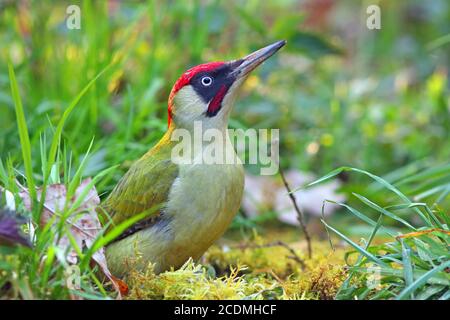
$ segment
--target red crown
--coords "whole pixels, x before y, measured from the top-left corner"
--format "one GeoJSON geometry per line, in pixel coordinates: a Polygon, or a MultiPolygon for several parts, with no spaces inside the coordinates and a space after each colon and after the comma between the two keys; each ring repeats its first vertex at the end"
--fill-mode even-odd
{"type": "Polygon", "coordinates": [[[193,77],[200,72],[204,72],[213,70],[223,65],[225,62],[212,62],[199,65],[191,68],[181,75],[181,77],[177,80],[172,89],[169,96],[168,105],[168,126],[171,122],[171,115],[173,104],[173,99],[177,92],[186,85],[188,85],[193,77]]]}

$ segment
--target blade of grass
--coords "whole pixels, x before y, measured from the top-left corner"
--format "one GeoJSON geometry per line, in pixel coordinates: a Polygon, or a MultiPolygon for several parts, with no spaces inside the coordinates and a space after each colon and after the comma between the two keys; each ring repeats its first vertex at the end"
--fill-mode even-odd
{"type": "Polygon", "coordinates": [[[91,150],[92,146],[93,146],[94,138],[92,138],[87,150],[70,183],[67,190],[65,206],[64,211],[66,211],[69,201],[73,196],[77,188],[81,181],[81,177],[91,150]]]}
{"type": "MultiPolygon", "coordinates": [[[[411,261],[411,250],[405,243],[402,238],[401,243],[402,248],[403,268],[403,272],[406,286],[410,286],[413,282],[413,267],[411,261]]],[[[412,296],[411,294],[411,298],[415,298],[412,296]]]]}
{"type": "Polygon", "coordinates": [[[30,194],[32,201],[32,209],[37,201],[37,195],[33,175],[33,171],[31,153],[31,146],[29,138],[28,128],[26,122],[25,116],[15,74],[12,64],[9,61],[8,67],[11,90],[14,102],[18,128],[21,147],[22,151],[22,155],[24,163],[27,184],[30,194]]]}
{"type": "Polygon", "coordinates": [[[382,208],[376,204],[365,197],[356,193],[351,193],[357,198],[364,203],[375,210],[399,222],[411,229],[415,230],[417,229],[403,219],[390,212],[383,208],[382,208]]]}
{"type": "Polygon", "coordinates": [[[48,159],[46,166],[46,172],[44,176],[44,180],[43,184],[39,210],[39,216],[42,211],[46,194],[46,189],[52,166],[55,162],[60,143],[63,128],[67,119],[73,110],[81,99],[97,80],[99,78],[115,64],[115,62],[111,62],[90,81],[80,92],[72,101],[69,106],[64,112],[55,130],[50,149],[48,159]]]}
{"type": "Polygon", "coordinates": [[[344,203],[337,202],[330,200],[325,200],[328,202],[341,206],[345,208],[351,213],[358,218],[370,225],[374,227],[378,227],[382,231],[390,236],[395,237],[395,235],[393,231],[383,226],[378,226],[378,222],[376,222],[370,218],[363,214],[358,210],[344,203]]]}
{"type": "Polygon", "coordinates": [[[52,267],[54,261],[55,255],[55,248],[52,246],[50,246],[47,251],[47,258],[46,258],[41,277],[41,286],[44,287],[47,283],[51,272],[53,268],[52,267]]]}
{"type": "Polygon", "coordinates": [[[441,291],[445,290],[447,288],[444,286],[435,285],[429,287],[424,290],[419,294],[416,297],[417,300],[427,300],[431,298],[433,296],[441,291]]]}
{"type": "MultiPolygon", "coordinates": [[[[422,285],[426,283],[432,285],[441,285],[450,286],[450,280],[445,272],[435,272],[434,274],[426,278],[422,284],[422,285]]],[[[404,275],[402,270],[397,268],[389,267],[384,267],[379,269],[380,274],[387,277],[394,278],[397,280],[402,280],[404,275]]],[[[418,280],[426,275],[430,271],[419,270],[414,271],[414,279],[418,280]]],[[[373,267],[359,267],[355,266],[350,268],[359,272],[364,273],[370,273],[373,267]]],[[[418,288],[422,286],[420,285],[418,288]]]]}
{"type": "MultiPolygon", "coordinates": [[[[381,228],[383,220],[383,215],[381,214],[378,219],[376,224],[365,246],[365,250],[367,250],[371,244],[377,233],[380,228],[381,228]]],[[[342,290],[348,288],[349,284],[355,273],[354,271],[351,271],[347,278],[346,279],[341,286],[336,296],[338,296],[341,291],[342,290]]],[[[360,265],[363,258],[363,255],[359,255],[355,264],[356,266],[360,265]]]]}
{"type": "Polygon", "coordinates": [[[446,165],[434,167],[423,171],[419,173],[409,177],[407,177],[397,182],[396,185],[400,186],[403,185],[413,182],[429,181],[442,176],[446,176],[446,175],[450,174],[450,164],[446,164],[446,165]]]}
{"type": "MultiPolygon", "coordinates": [[[[412,203],[412,201],[398,189],[390,183],[383,179],[369,172],[364,170],[351,167],[341,167],[332,171],[326,175],[314,181],[303,186],[299,187],[290,192],[294,192],[305,188],[310,187],[330,179],[334,177],[343,172],[347,171],[360,173],[365,175],[369,177],[379,183],[387,189],[395,194],[405,202],[412,203]]],[[[429,220],[428,220],[424,214],[418,207],[414,207],[413,209],[425,223],[429,226],[433,226],[429,220]]]]}
{"type": "Polygon", "coordinates": [[[425,284],[428,280],[429,279],[437,273],[446,269],[450,267],[450,261],[446,261],[446,262],[430,270],[424,274],[416,280],[411,284],[401,291],[399,295],[394,299],[399,300],[401,300],[406,298],[412,294],[413,293],[420,287],[425,284]]]}
{"type": "Polygon", "coordinates": [[[382,266],[387,267],[387,264],[386,264],[375,256],[369,252],[365,249],[361,247],[354,242],[343,234],[329,225],[322,219],[321,218],[322,223],[328,228],[335,233],[354,248],[363,255],[365,256],[372,261],[382,266]]]}
{"type": "Polygon", "coordinates": [[[6,170],[3,164],[3,162],[0,158],[0,181],[2,181],[4,186],[6,187],[8,182],[8,175],[6,170]]]}

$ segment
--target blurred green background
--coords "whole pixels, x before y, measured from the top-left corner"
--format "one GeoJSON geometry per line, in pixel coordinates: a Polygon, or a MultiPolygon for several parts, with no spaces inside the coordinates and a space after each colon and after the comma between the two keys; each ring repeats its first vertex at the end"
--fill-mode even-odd
{"type": "MultiPolygon", "coordinates": [[[[160,138],[167,125],[167,97],[173,83],[189,66],[208,61],[234,59],[279,39],[287,39],[288,45],[249,79],[233,112],[230,128],[280,128],[282,166],[322,175],[339,166],[357,167],[399,182],[404,192],[419,199],[446,196],[450,190],[450,104],[448,79],[450,58],[450,4],[447,0],[361,1],[348,0],[270,1],[14,1],[1,0],[0,6],[0,157],[4,162],[8,157],[19,171],[23,171],[21,150],[7,71],[7,61],[11,61],[15,67],[31,139],[35,177],[40,182],[40,145],[43,140],[50,140],[55,126],[70,102],[93,77],[113,60],[118,62],[99,79],[77,106],[64,128],[64,146],[72,153],[74,169],[94,141],[84,176],[91,176],[108,167],[121,164],[119,168],[103,179],[96,189],[107,194],[131,164],[160,138]],[[73,4],[81,7],[81,30],[69,30],[66,25],[66,7],[73,4]],[[368,30],[366,7],[375,3],[381,7],[381,30],[368,30]],[[422,180],[406,178],[424,171],[430,173],[422,180]]],[[[352,175],[340,175],[345,193],[367,187],[367,181],[352,175]]],[[[383,203],[389,200],[374,190],[374,197],[383,203]]]]}

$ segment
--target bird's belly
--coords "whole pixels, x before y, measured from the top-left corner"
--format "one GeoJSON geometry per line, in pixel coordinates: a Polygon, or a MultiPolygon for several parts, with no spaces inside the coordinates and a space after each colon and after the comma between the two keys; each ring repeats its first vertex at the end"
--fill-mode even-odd
{"type": "Polygon", "coordinates": [[[124,276],[131,269],[145,269],[150,263],[154,263],[154,271],[158,273],[167,270],[171,267],[178,268],[191,257],[197,259],[223,234],[239,209],[242,197],[244,182],[244,172],[241,164],[212,165],[199,164],[195,165],[180,165],[179,175],[174,182],[170,190],[168,201],[164,207],[164,212],[162,220],[152,227],[142,230],[108,246],[106,253],[111,271],[117,276],[124,276]]]}
{"type": "Polygon", "coordinates": [[[238,210],[242,199],[244,179],[242,164],[210,165],[203,164],[201,165],[186,165],[180,167],[180,174],[172,186],[166,208],[166,213],[171,221],[169,226],[172,230],[173,238],[165,255],[165,263],[169,266],[179,266],[190,257],[197,259],[224,233],[238,210]]]}

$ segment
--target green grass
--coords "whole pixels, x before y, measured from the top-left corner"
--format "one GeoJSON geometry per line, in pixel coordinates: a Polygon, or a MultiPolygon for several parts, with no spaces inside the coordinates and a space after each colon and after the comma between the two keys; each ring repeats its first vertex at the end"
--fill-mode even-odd
{"type": "MultiPolygon", "coordinates": [[[[382,30],[375,32],[365,29],[364,7],[351,1],[341,1],[311,23],[307,9],[293,1],[219,1],[125,2],[116,9],[105,1],[30,1],[28,6],[21,6],[15,1],[0,1],[0,61],[0,184],[15,194],[18,211],[38,225],[47,188],[54,183],[65,183],[70,198],[83,178],[90,177],[102,198],[109,193],[131,163],[155,144],[165,130],[167,123],[167,98],[173,83],[188,67],[204,61],[235,59],[275,40],[287,39],[287,46],[250,78],[233,112],[230,126],[237,128],[280,128],[282,165],[325,175],[319,182],[337,176],[343,181],[342,192],[349,197],[339,213],[326,220],[326,230],[347,242],[354,252],[348,254],[350,275],[337,298],[450,299],[444,287],[447,280],[448,236],[437,231],[410,238],[395,238],[399,235],[436,229],[448,231],[450,203],[450,133],[448,63],[450,5],[444,0],[435,0],[426,5],[419,1],[378,1],[383,13],[382,30]],[[65,7],[70,4],[79,4],[82,15],[82,30],[68,30],[65,26],[65,7]],[[29,189],[34,203],[32,212],[26,212],[17,195],[21,191],[17,182],[29,189]],[[368,270],[381,270],[382,288],[371,289],[365,286],[368,270]],[[361,243],[355,228],[365,228],[361,243]],[[39,200],[34,187],[44,190],[39,200]],[[330,174],[325,173],[345,165],[330,174]],[[418,10],[423,16],[413,15],[418,10]]],[[[0,297],[19,298],[69,298],[73,294],[89,298],[113,298],[114,293],[105,287],[88,264],[93,251],[111,239],[99,237],[92,250],[82,253],[81,289],[73,293],[63,286],[67,262],[53,240],[65,233],[62,222],[57,234],[48,226],[37,227],[35,249],[0,247],[0,297]]],[[[252,228],[276,222],[274,212],[251,219],[239,215],[232,225],[247,234],[252,228]]],[[[60,214],[68,217],[83,201],[81,196],[78,202],[64,208],[60,214]]],[[[318,230],[314,237],[325,236],[318,230]]]]}
{"type": "Polygon", "coordinates": [[[23,163],[24,163],[27,181],[27,185],[30,191],[32,202],[33,200],[33,207],[35,204],[37,199],[33,174],[31,154],[31,146],[29,136],[22,104],[13,67],[10,63],[8,67],[9,74],[11,86],[11,91],[14,101],[15,109],[16,113],[18,130],[20,139],[20,144],[22,151],[23,163]]]}
{"type": "MultiPolygon", "coordinates": [[[[73,216],[76,210],[87,196],[87,192],[111,169],[105,170],[96,175],[73,204],[69,207],[69,200],[73,198],[76,188],[80,184],[85,162],[89,155],[89,149],[74,174],[69,170],[60,171],[61,167],[67,168],[71,160],[61,153],[61,136],[65,121],[82,97],[95,82],[107,69],[104,70],[91,80],[69,105],[56,127],[48,156],[46,152],[45,143],[40,143],[41,153],[43,184],[41,188],[41,198],[37,198],[32,169],[31,149],[26,121],[13,68],[10,64],[9,69],[12,94],[14,98],[17,116],[17,123],[23,149],[23,160],[26,170],[27,189],[32,200],[30,222],[36,230],[34,240],[34,248],[20,248],[16,249],[15,255],[10,255],[11,248],[0,248],[0,256],[7,261],[2,269],[4,273],[1,278],[0,288],[7,284],[11,285],[12,289],[6,291],[5,295],[9,298],[36,299],[34,298],[55,299],[69,298],[71,294],[78,295],[87,295],[91,298],[102,298],[109,297],[94,271],[89,267],[90,255],[85,254],[78,248],[66,226],[66,221],[69,216],[73,216]],[[81,281],[83,287],[73,292],[65,286],[66,277],[64,273],[68,266],[66,254],[57,244],[57,240],[64,235],[68,236],[80,257],[80,277],[89,280],[81,281]],[[54,217],[45,225],[40,222],[47,188],[50,184],[59,182],[60,177],[66,182],[67,191],[66,198],[66,204],[60,212],[56,212],[54,217]],[[55,216],[62,216],[57,228],[52,227],[55,216]],[[18,280],[14,280],[15,274],[20,276],[18,280]],[[50,179],[53,173],[54,178],[50,179]]],[[[19,198],[15,171],[10,164],[6,171],[2,164],[2,184],[6,189],[16,191],[15,197],[19,198]]],[[[17,210],[26,215],[30,214],[21,204],[17,210]]]]}
{"type": "MultiPolygon", "coordinates": [[[[364,206],[363,212],[345,204],[329,201],[343,207],[351,214],[373,227],[373,231],[367,240],[361,239],[361,244],[356,243],[343,233],[322,220],[326,227],[356,250],[348,252],[346,259],[357,253],[356,263],[348,262],[349,275],[337,294],[336,299],[438,299],[445,300],[449,299],[450,276],[448,272],[450,265],[450,243],[449,214],[434,203],[429,204],[413,202],[395,186],[383,179],[366,171],[353,168],[344,167],[338,169],[309,185],[314,185],[334,177],[344,171],[356,172],[370,177],[383,189],[395,195],[394,201],[390,206],[382,207],[359,194],[353,194],[364,206]],[[383,226],[383,222],[390,219],[404,226],[401,232],[394,231],[387,227],[383,226]],[[390,242],[372,243],[378,233],[383,233],[384,237],[390,238],[390,242]],[[410,221],[415,217],[419,218],[419,227],[414,226],[403,218],[405,215],[410,221]],[[379,217],[376,222],[370,216],[374,211],[379,217]]],[[[409,178],[415,181],[427,180],[428,175],[422,173],[409,178]]],[[[386,194],[381,189],[378,193],[386,194]]]]}

